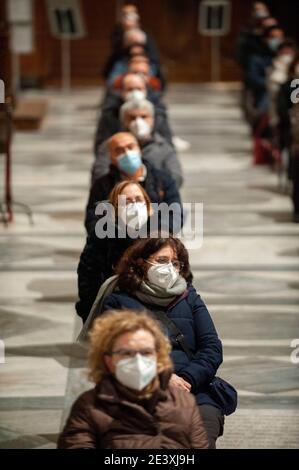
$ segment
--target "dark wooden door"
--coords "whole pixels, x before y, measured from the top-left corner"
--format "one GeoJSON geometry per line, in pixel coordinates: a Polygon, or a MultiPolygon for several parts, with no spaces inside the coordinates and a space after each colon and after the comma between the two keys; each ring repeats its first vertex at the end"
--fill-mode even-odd
{"type": "MultiPolygon", "coordinates": [[[[153,35],[160,51],[161,59],[169,81],[178,81],[197,82],[210,81],[211,77],[210,51],[211,43],[210,38],[198,34],[198,15],[200,0],[140,0],[134,2],[139,8],[144,29],[153,35]]],[[[101,72],[110,51],[110,35],[116,20],[117,9],[121,3],[117,0],[81,0],[82,9],[88,35],[83,39],[72,41],[71,46],[72,70],[72,84],[96,84],[102,81],[101,72]]],[[[35,50],[33,54],[23,56],[21,60],[23,79],[30,83],[39,83],[43,85],[59,85],[61,78],[61,42],[51,36],[47,15],[45,0],[34,0],[35,50]]],[[[221,40],[221,80],[235,80],[239,78],[239,71],[233,59],[233,50],[235,38],[240,22],[245,21],[246,15],[244,3],[232,0],[232,28],[230,34],[221,40]]]]}

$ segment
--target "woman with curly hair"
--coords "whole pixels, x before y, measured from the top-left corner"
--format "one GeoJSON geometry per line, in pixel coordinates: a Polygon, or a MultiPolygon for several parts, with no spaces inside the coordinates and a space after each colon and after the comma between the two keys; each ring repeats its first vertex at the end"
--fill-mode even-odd
{"type": "Polygon", "coordinates": [[[90,377],[96,384],[95,388],[82,394],[75,403],[58,442],[58,449],[96,449],[163,449],[208,448],[208,443],[203,423],[194,398],[191,394],[187,395],[169,381],[172,373],[172,366],[169,354],[171,348],[169,342],[157,323],[145,313],[137,313],[130,310],[108,312],[95,321],[90,336],[90,348],[89,355],[90,377]]]}
{"type": "Polygon", "coordinates": [[[203,301],[192,285],[192,275],[190,270],[188,253],[184,245],[179,239],[169,236],[165,238],[155,238],[141,239],[125,251],[116,268],[118,276],[117,285],[117,290],[105,298],[102,305],[102,311],[113,309],[129,308],[138,311],[146,309],[151,312],[160,322],[170,338],[172,346],[171,356],[174,364],[174,371],[169,382],[176,388],[195,395],[202,416],[205,424],[211,448],[215,447],[216,439],[223,433],[224,415],[224,410],[211,395],[210,383],[214,378],[219,367],[222,362],[222,346],[210,315],[203,301]]]}

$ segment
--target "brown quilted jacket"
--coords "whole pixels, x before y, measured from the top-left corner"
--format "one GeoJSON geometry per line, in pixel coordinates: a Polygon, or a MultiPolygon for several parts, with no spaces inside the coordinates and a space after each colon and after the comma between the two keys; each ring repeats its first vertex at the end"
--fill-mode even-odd
{"type": "Polygon", "coordinates": [[[160,378],[161,387],[157,390],[149,400],[144,400],[139,402],[133,401],[129,394],[117,384],[112,377],[107,377],[93,389],[84,393],[77,399],[72,408],[68,419],[58,441],[58,448],[63,449],[93,448],[104,449],[187,449],[208,448],[208,442],[201,417],[193,395],[168,384],[169,378],[169,373],[166,381],[160,378]]]}

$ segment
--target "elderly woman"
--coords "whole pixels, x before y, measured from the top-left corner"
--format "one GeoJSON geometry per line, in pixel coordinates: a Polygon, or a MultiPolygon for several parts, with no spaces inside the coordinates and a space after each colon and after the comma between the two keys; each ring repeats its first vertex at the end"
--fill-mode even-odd
{"type": "Polygon", "coordinates": [[[153,211],[150,199],[143,187],[136,182],[128,181],[122,181],[116,185],[110,194],[109,200],[102,203],[103,209],[110,207],[104,220],[104,214],[94,221],[94,226],[87,238],[84,248],[81,254],[77,271],[78,275],[78,293],[79,299],[76,305],[76,310],[79,316],[85,321],[87,317],[100,287],[105,280],[114,274],[114,268],[124,252],[136,239],[131,237],[129,231],[120,231],[121,228],[126,229],[125,225],[131,227],[134,235],[134,229],[141,228],[148,223],[148,218],[152,215],[153,211]],[[121,208],[119,205],[119,201],[123,199],[124,204],[121,208]],[[109,237],[109,230],[108,223],[111,232],[109,237]]]}
{"type": "Polygon", "coordinates": [[[211,448],[215,447],[216,438],[222,434],[224,420],[222,407],[212,397],[209,385],[215,376],[218,368],[222,362],[222,346],[210,315],[203,301],[191,284],[192,278],[189,265],[188,252],[179,239],[170,237],[160,238],[140,239],[125,252],[116,269],[118,275],[117,290],[104,299],[102,311],[113,309],[128,308],[138,311],[146,309],[152,312],[160,321],[170,337],[172,345],[172,351],[171,355],[174,365],[174,370],[170,382],[174,387],[195,395],[202,416],[205,424],[211,448]]]}
{"type": "Polygon", "coordinates": [[[174,386],[169,380],[171,376],[171,363],[169,358],[170,344],[154,320],[150,318],[144,313],[138,313],[128,310],[113,311],[96,320],[90,336],[90,350],[89,355],[90,377],[96,384],[95,388],[84,393],[79,397],[73,406],[66,424],[59,438],[58,449],[96,449],[166,449],[207,448],[208,444],[202,421],[193,396],[174,386]]]}

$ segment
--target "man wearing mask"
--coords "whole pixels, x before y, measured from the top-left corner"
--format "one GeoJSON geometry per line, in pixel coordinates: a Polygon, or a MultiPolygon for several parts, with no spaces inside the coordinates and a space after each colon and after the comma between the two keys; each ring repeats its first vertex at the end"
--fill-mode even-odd
{"type": "Polygon", "coordinates": [[[150,62],[151,67],[151,71],[153,74],[158,76],[163,75],[160,65],[156,61],[150,60],[145,44],[145,40],[146,36],[144,32],[137,29],[133,29],[126,32],[124,38],[126,42],[125,52],[114,64],[107,78],[107,85],[111,86],[116,78],[127,73],[130,61],[135,57],[141,55],[146,57],[150,62]]]}
{"type": "Polygon", "coordinates": [[[126,54],[128,47],[133,44],[143,44],[147,54],[152,62],[155,63],[158,68],[160,68],[160,63],[159,56],[155,42],[151,35],[140,30],[140,19],[136,5],[125,5],[121,10],[120,22],[116,25],[111,37],[112,47],[111,55],[108,59],[103,71],[104,78],[107,79],[116,61],[120,60],[126,54]],[[140,33],[137,35],[136,31],[141,31],[142,35],[140,33]],[[132,35],[131,31],[135,31],[132,35]]]}
{"type": "Polygon", "coordinates": [[[252,17],[255,19],[259,19],[267,17],[270,13],[268,8],[266,4],[262,2],[254,2],[252,10],[252,17]]]}
{"type": "Polygon", "coordinates": [[[253,5],[250,22],[248,26],[240,34],[237,41],[235,55],[236,60],[243,71],[243,88],[241,98],[241,104],[244,114],[245,120],[251,125],[253,125],[256,118],[256,110],[254,104],[254,97],[251,84],[248,80],[248,69],[252,56],[257,55],[268,55],[269,51],[268,46],[265,42],[263,36],[266,30],[271,27],[278,24],[277,20],[275,18],[271,17],[267,6],[261,2],[255,2],[253,5]]]}
{"type": "Polygon", "coordinates": [[[268,7],[262,2],[254,2],[252,7],[251,14],[248,26],[241,32],[237,40],[236,53],[236,59],[240,66],[245,70],[247,69],[248,61],[250,55],[258,53],[264,48],[264,44],[262,40],[262,37],[266,29],[274,25],[278,24],[276,19],[271,16],[268,7]]]}
{"type": "MultiPolygon", "coordinates": [[[[139,182],[147,193],[152,203],[165,203],[169,205],[173,203],[181,204],[180,196],[175,181],[169,174],[164,171],[156,169],[153,165],[146,160],[142,161],[140,148],[137,140],[132,134],[125,132],[120,132],[110,138],[107,145],[110,156],[110,165],[109,172],[94,181],[90,191],[86,212],[85,226],[88,233],[93,225],[95,217],[95,211],[96,203],[107,199],[115,184],[123,180],[129,180],[139,182]]],[[[174,216],[172,224],[174,233],[182,226],[183,220],[182,210],[179,219],[174,216]]]]}
{"type": "MultiPolygon", "coordinates": [[[[136,138],[139,144],[142,154],[142,158],[153,164],[156,168],[164,170],[171,175],[176,182],[178,188],[180,188],[183,182],[182,172],[182,168],[177,156],[175,149],[159,133],[158,128],[155,124],[154,108],[151,102],[144,100],[138,100],[134,99],[126,102],[121,106],[120,113],[121,126],[123,130],[130,131],[136,138]]],[[[96,158],[92,172],[92,182],[109,171],[110,160],[108,147],[106,141],[98,147],[96,158]]]]}
{"type": "Polygon", "coordinates": [[[278,48],[275,58],[273,60],[272,66],[269,70],[267,80],[267,85],[269,100],[269,114],[270,124],[273,129],[278,125],[279,121],[277,101],[278,95],[280,88],[283,84],[287,82],[288,78],[289,67],[294,59],[296,54],[296,45],[293,40],[289,39],[283,42],[278,48]]]}
{"type": "Polygon", "coordinates": [[[276,53],[279,46],[284,41],[284,31],[278,26],[272,26],[266,30],[264,37],[264,41],[267,47],[266,49],[258,54],[255,54],[249,58],[249,60],[246,80],[249,87],[253,94],[257,111],[260,114],[267,112],[268,107],[267,90],[267,70],[272,64],[273,57],[276,53]]]}
{"type": "Polygon", "coordinates": [[[160,134],[172,145],[172,133],[169,126],[167,112],[165,105],[160,100],[160,93],[149,92],[147,88],[145,79],[138,74],[131,73],[124,76],[122,81],[120,93],[117,93],[109,91],[104,100],[101,111],[101,115],[97,127],[95,138],[95,155],[99,146],[99,145],[116,133],[121,131],[121,125],[119,113],[123,103],[129,100],[134,99],[141,100],[146,98],[153,103],[155,110],[155,123],[160,134]]]}

